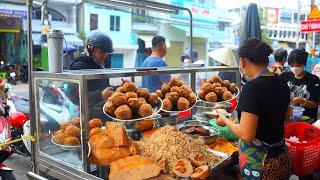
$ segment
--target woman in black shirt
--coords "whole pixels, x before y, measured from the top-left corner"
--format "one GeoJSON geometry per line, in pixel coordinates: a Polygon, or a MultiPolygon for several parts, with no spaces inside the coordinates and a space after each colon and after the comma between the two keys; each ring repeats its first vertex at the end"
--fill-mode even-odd
{"type": "Polygon", "coordinates": [[[236,124],[220,114],[216,124],[223,126],[227,125],[236,136],[240,137],[239,146],[239,159],[240,171],[243,179],[288,179],[290,174],[289,159],[285,149],[284,140],[284,122],[288,117],[288,107],[290,99],[289,94],[289,89],[287,85],[281,81],[279,77],[274,75],[268,71],[268,57],[272,52],[271,47],[265,43],[257,39],[249,39],[239,48],[240,66],[240,70],[246,75],[248,82],[243,86],[237,110],[241,112],[240,124],[236,124]]]}
{"type": "Polygon", "coordinates": [[[282,74],[280,78],[290,86],[291,94],[292,99],[291,104],[295,106],[302,106],[305,108],[304,115],[309,117],[313,120],[317,120],[317,115],[318,105],[320,101],[320,81],[318,77],[305,71],[304,68],[307,62],[308,53],[303,50],[295,49],[290,54],[288,58],[288,64],[289,62],[291,72],[287,72],[282,74]]]}

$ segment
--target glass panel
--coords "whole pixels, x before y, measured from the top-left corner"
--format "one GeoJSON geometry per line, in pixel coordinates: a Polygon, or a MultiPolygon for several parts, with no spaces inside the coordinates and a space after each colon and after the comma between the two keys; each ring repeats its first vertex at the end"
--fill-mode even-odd
{"type": "Polygon", "coordinates": [[[82,169],[83,165],[81,143],[81,122],[75,122],[74,119],[80,117],[79,110],[79,84],[74,82],[61,80],[41,79],[37,79],[36,82],[37,101],[36,101],[38,109],[37,114],[37,124],[39,139],[39,147],[40,153],[46,154],[50,158],[69,164],[77,168],[82,169]],[[64,130],[60,131],[62,127],[64,130]],[[68,125],[67,129],[64,128],[68,125]],[[71,122],[74,126],[71,126],[71,122]]]}

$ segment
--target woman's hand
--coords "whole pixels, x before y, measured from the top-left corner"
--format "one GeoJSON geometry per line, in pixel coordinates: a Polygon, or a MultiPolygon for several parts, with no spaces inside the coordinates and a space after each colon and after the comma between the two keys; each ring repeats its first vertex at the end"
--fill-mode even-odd
{"type": "Polygon", "coordinates": [[[299,105],[304,103],[304,99],[301,97],[294,97],[292,101],[291,102],[292,105],[299,105]]]}
{"type": "Polygon", "coordinates": [[[222,127],[226,126],[226,122],[224,121],[229,120],[223,115],[219,114],[217,119],[216,120],[217,125],[222,126],[222,127]]]}

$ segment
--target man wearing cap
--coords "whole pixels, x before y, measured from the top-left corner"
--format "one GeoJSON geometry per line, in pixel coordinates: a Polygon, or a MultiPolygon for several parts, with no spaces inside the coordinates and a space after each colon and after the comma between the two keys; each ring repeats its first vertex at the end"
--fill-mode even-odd
{"type": "MultiPolygon", "coordinates": [[[[74,59],[69,65],[69,70],[93,69],[101,69],[105,68],[103,64],[108,64],[106,61],[111,58],[107,58],[113,51],[113,44],[111,38],[106,34],[98,30],[94,30],[89,34],[87,44],[86,51],[79,57],[74,59]]],[[[102,116],[102,114],[96,114],[96,111],[101,112],[103,101],[110,97],[113,92],[111,87],[109,87],[109,80],[108,79],[104,80],[88,80],[88,102],[90,107],[98,110],[90,111],[90,118],[102,116]],[[102,98],[102,91],[106,92],[102,98]]],[[[69,93],[73,93],[69,97],[72,102],[77,105],[79,104],[78,87],[71,84],[68,84],[69,93]]]]}
{"type": "Polygon", "coordinates": [[[70,63],[69,68],[70,70],[89,69],[102,69],[104,68],[104,64],[109,54],[113,52],[113,44],[111,38],[106,34],[100,31],[96,30],[95,30],[90,33],[88,37],[88,41],[86,49],[86,52],[81,56],[77,58],[73,61],[70,63]]]}

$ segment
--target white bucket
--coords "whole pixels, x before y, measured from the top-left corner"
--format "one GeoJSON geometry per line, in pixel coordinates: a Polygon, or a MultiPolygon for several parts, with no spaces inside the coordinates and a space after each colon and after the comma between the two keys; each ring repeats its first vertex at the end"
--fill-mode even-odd
{"type": "Polygon", "coordinates": [[[63,47],[64,35],[62,31],[60,30],[52,30],[47,34],[48,52],[48,56],[49,72],[54,73],[61,73],[63,69],[63,47]]]}

